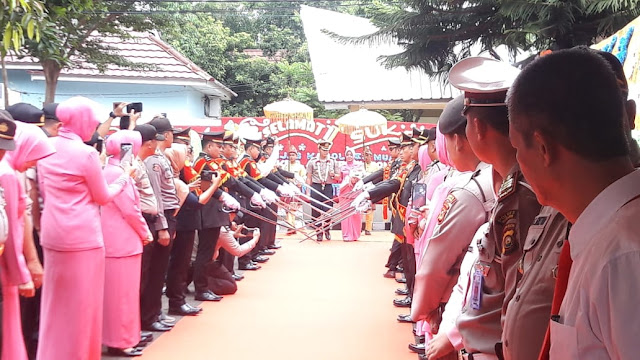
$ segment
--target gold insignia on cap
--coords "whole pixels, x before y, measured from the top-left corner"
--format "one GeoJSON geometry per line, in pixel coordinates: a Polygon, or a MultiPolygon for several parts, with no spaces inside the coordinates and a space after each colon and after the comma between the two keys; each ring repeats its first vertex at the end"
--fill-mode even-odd
{"type": "Polygon", "coordinates": [[[0,122],[0,132],[4,132],[3,133],[8,131],[9,129],[7,124],[5,123],[7,122],[0,122]]]}

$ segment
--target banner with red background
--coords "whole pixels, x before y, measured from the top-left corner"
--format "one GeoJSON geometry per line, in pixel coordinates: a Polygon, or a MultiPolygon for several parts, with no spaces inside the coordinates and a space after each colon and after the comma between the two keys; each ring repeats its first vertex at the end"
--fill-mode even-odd
{"type": "MultiPolygon", "coordinates": [[[[402,132],[411,130],[416,125],[419,129],[433,127],[435,124],[415,124],[403,122],[388,122],[386,129],[377,129],[373,131],[357,131],[348,135],[339,132],[335,119],[291,120],[287,122],[273,122],[269,119],[260,117],[252,118],[224,117],[221,122],[226,129],[232,128],[240,133],[245,127],[252,127],[262,133],[264,137],[273,136],[277,138],[284,149],[280,154],[280,159],[285,162],[290,145],[295,146],[299,154],[298,158],[304,166],[310,158],[317,156],[317,141],[321,139],[331,141],[333,145],[330,152],[330,156],[339,161],[345,161],[344,154],[347,147],[355,148],[356,160],[362,160],[362,151],[364,146],[369,146],[374,154],[374,161],[382,165],[389,160],[387,145],[387,140],[394,137],[398,138],[402,132]]],[[[221,130],[200,126],[192,126],[192,129],[199,133],[212,130],[221,130]]]]}

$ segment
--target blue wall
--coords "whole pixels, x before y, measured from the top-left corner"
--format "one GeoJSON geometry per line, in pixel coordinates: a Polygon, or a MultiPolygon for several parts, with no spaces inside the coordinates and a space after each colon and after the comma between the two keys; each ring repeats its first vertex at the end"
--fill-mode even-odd
{"type": "MultiPolygon", "coordinates": [[[[196,123],[213,126],[220,124],[213,119],[205,119],[203,94],[189,86],[155,85],[117,83],[76,82],[60,81],[57,86],[56,101],[59,102],[73,96],[80,95],[87,97],[99,103],[104,107],[105,119],[112,107],[112,103],[121,101],[132,102],[143,102],[143,111],[142,122],[149,121],[155,114],[165,113],[175,125],[196,123]]],[[[21,101],[39,106],[44,102],[45,85],[44,81],[32,81],[30,76],[25,70],[9,70],[9,89],[21,92],[21,101]]]]}

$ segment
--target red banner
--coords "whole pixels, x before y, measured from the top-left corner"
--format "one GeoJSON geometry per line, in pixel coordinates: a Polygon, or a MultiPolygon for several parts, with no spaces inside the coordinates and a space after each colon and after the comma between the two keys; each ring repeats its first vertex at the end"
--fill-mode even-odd
{"type": "MultiPolygon", "coordinates": [[[[419,129],[433,127],[433,124],[416,124],[401,122],[387,122],[387,128],[373,131],[357,131],[349,135],[340,133],[334,119],[294,120],[287,122],[274,122],[266,118],[233,118],[222,118],[222,123],[225,128],[233,127],[239,131],[245,127],[252,127],[261,132],[264,136],[275,136],[284,147],[280,155],[283,161],[287,159],[287,152],[291,144],[298,149],[300,162],[304,165],[310,159],[317,155],[317,141],[321,139],[331,141],[333,145],[330,152],[331,157],[339,161],[345,160],[344,153],[347,147],[355,148],[357,161],[362,159],[362,150],[363,146],[369,146],[374,154],[374,161],[382,164],[389,160],[387,152],[388,138],[399,137],[403,131],[407,131],[416,125],[419,129]]],[[[196,132],[208,131],[208,128],[200,126],[192,126],[196,132]]]]}

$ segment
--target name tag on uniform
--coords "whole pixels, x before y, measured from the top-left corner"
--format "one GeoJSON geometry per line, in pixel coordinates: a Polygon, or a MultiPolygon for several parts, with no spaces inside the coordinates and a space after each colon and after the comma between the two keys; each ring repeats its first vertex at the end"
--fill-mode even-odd
{"type": "Polygon", "coordinates": [[[470,304],[471,308],[478,311],[481,307],[482,296],[482,292],[484,277],[483,273],[481,268],[476,267],[473,273],[470,304]]]}

